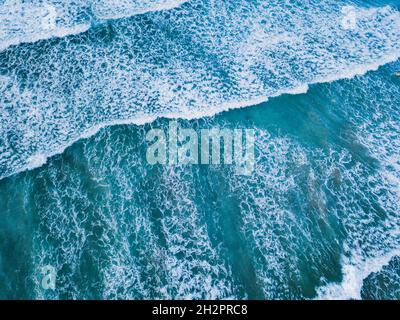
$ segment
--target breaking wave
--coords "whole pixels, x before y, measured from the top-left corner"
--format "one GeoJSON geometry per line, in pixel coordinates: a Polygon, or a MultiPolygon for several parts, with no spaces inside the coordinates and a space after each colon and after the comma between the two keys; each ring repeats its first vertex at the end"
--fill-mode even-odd
{"type": "Polygon", "coordinates": [[[138,299],[224,299],[228,298],[243,299],[360,299],[366,294],[396,298],[397,292],[384,286],[391,281],[394,288],[398,288],[398,270],[395,256],[399,254],[400,199],[399,186],[399,156],[400,134],[398,106],[400,97],[397,79],[389,77],[400,64],[396,63],[362,77],[314,86],[307,95],[274,99],[262,110],[263,106],[229,113],[211,118],[179,122],[183,127],[210,128],[254,128],[257,133],[255,149],[256,165],[251,176],[238,176],[230,166],[148,166],[145,157],[146,144],[145,135],[152,126],[168,130],[169,120],[162,119],[144,126],[118,126],[106,128],[96,135],[77,144],[62,155],[52,158],[48,166],[17,178],[22,183],[33,183],[31,189],[43,191],[33,201],[43,226],[35,236],[35,266],[39,268],[50,262],[59,270],[69,270],[60,275],[57,292],[49,292],[37,286],[36,298],[81,298],[93,293],[95,298],[138,299]],[[82,285],[78,273],[88,256],[95,261],[96,271],[91,273],[91,280],[82,285]]]}
{"type": "MultiPolygon", "coordinates": [[[[400,51],[400,12],[392,7],[360,7],[358,2],[346,1],[344,5],[333,1],[250,1],[194,0],[188,1],[137,1],[96,1],[90,4],[77,1],[67,5],[60,1],[50,2],[60,16],[56,21],[57,28],[44,33],[36,29],[21,27],[17,23],[31,23],[29,19],[4,19],[1,26],[3,33],[15,32],[8,38],[17,45],[6,48],[0,54],[0,178],[42,165],[48,157],[61,152],[72,143],[95,132],[106,125],[122,123],[143,123],[159,117],[177,117],[188,118],[208,116],[229,109],[252,105],[285,93],[305,92],[310,84],[354,77],[397,59],[400,51]],[[22,43],[64,34],[65,29],[78,34],[23,44],[22,43]],[[7,21],[16,22],[18,27],[9,26],[7,21]],[[103,20],[94,24],[91,20],[103,20]]],[[[25,13],[35,21],[37,10],[26,4],[25,13]]],[[[0,15],[11,13],[6,1],[1,7],[0,15]]]]}
{"type": "Polygon", "coordinates": [[[1,19],[0,32],[0,51],[12,45],[17,45],[21,43],[33,42],[44,39],[48,39],[52,37],[63,37],[84,32],[88,30],[92,24],[95,24],[105,20],[127,17],[154,11],[166,10],[174,8],[188,0],[94,0],[89,1],[81,0],[70,2],[55,0],[44,1],[32,0],[22,2],[19,0],[5,0],[0,6],[0,15],[1,19]]]}

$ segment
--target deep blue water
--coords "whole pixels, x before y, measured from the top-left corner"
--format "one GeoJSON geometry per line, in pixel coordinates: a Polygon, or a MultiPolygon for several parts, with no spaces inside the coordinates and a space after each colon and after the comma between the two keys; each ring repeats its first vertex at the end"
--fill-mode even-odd
{"type": "Polygon", "coordinates": [[[57,11],[56,28],[47,29],[34,22],[43,15],[41,1],[22,8],[28,28],[6,2],[0,2],[0,259],[0,299],[197,299],[201,298],[270,299],[400,299],[400,157],[400,78],[394,75],[400,68],[399,1],[293,1],[289,4],[278,1],[188,1],[148,0],[125,5],[117,1],[79,2],[48,1],[57,11]],[[250,176],[238,176],[231,165],[148,165],[146,134],[152,127],[167,130],[172,117],[183,128],[255,129],[255,168],[250,176]],[[54,290],[44,288],[41,269],[51,265],[57,272],[54,290]],[[355,15],[343,21],[345,12],[355,15]]]}

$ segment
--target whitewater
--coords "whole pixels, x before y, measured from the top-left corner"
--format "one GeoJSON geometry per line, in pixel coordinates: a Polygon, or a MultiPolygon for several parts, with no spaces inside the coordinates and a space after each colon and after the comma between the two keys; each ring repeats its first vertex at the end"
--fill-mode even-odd
{"type": "MultiPolygon", "coordinates": [[[[68,201],[72,199],[87,210],[92,207],[116,244],[112,245],[107,234],[102,239],[107,262],[99,272],[104,289],[101,298],[160,298],[247,298],[249,293],[267,298],[303,298],[303,292],[292,291],[285,277],[301,278],[302,259],[297,256],[305,243],[310,246],[304,255],[321,276],[315,294],[307,292],[307,296],[323,299],[361,299],[363,286],[375,275],[385,271],[399,255],[399,161],[398,90],[391,78],[400,55],[400,11],[395,2],[314,0],[297,1],[221,0],[165,0],[27,1],[0,1],[0,182],[10,191],[21,182],[28,190],[38,183],[38,202],[33,201],[24,193],[23,210],[30,213],[27,203],[33,202],[49,236],[40,230],[35,233],[34,267],[39,269],[50,257],[55,265],[78,269],[79,256],[91,235],[85,224],[88,218],[68,201]],[[245,180],[211,168],[211,176],[221,176],[227,187],[223,192],[232,196],[241,213],[241,234],[254,250],[249,274],[256,274],[258,289],[241,291],[231,281],[234,267],[226,266],[223,249],[213,243],[202,220],[202,205],[208,207],[208,198],[197,200],[197,187],[209,197],[207,188],[201,186],[201,169],[166,169],[155,176],[163,192],[154,198],[142,194],[141,185],[150,170],[142,161],[130,136],[140,135],[141,129],[112,126],[130,124],[139,126],[166,125],[163,118],[185,119],[204,124],[229,122],[220,113],[262,104],[268,101],[291,99],[291,94],[308,104],[321,98],[331,102],[333,115],[340,114],[354,132],[346,133],[356,142],[336,151],[303,146],[293,135],[273,136],[269,127],[258,129],[258,167],[253,176],[245,180]],[[91,204],[90,191],[80,189],[89,183],[67,164],[61,164],[66,148],[74,144],[72,151],[85,158],[90,180],[101,181],[99,208],[91,204]],[[141,276],[154,274],[145,268],[160,256],[165,254],[164,273],[153,281],[165,284],[158,293],[159,284],[148,284],[141,276]],[[159,241],[148,213],[162,209],[166,212],[159,225],[164,234],[159,241]],[[340,260],[341,282],[321,277],[334,272],[320,262],[340,260]],[[133,253],[135,245],[152,261],[145,263],[133,253]],[[338,259],[332,253],[336,245],[344,248],[338,259]],[[62,244],[47,245],[46,238],[53,237],[62,244]],[[330,238],[336,223],[340,225],[337,238],[330,238]],[[319,223],[327,225],[320,240],[319,223]],[[162,197],[172,190],[177,190],[171,199],[162,197]],[[149,205],[151,201],[160,206],[155,209],[149,205]],[[24,172],[43,166],[41,171],[24,172]],[[359,110],[352,105],[360,100],[359,110]],[[111,184],[121,195],[111,191],[111,184]],[[286,204],[290,198],[296,205],[286,204]],[[293,198],[302,198],[298,205],[293,198]],[[205,293],[199,289],[204,283],[205,293]]],[[[65,283],[75,283],[61,288],[76,298],[83,292],[68,273],[65,283]]],[[[319,125],[318,111],[307,105],[304,114],[319,125]]],[[[48,294],[36,288],[35,297],[43,298],[48,294]]],[[[233,204],[224,199],[229,210],[236,212],[233,204]]],[[[262,116],[253,110],[248,117],[262,116]]]]}
{"type": "MultiPolygon", "coordinates": [[[[44,163],[48,157],[61,152],[72,143],[106,125],[131,122],[138,123],[159,117],[202,117],[232,108],[250,105],[284,93],[303,92],[309,84],[353,77],[399,58],[399,34],[400,12],[389,6],[378,8],[362,8],[349,1],[344,4],[353,10],[357,22],[350,29],[344,24],[347,18],[343,14],[343,5],[332,1],[303,1],[294,3],[278,1],[191,1],[186,3],[174,1],[117,2],[95,1],[93,5],[71,4],[61,10],[61,19],[51,35],[29,27],[30,35],[18,23],[19,13],[5,21],[16,21],[16,31],[6,37],[0,57],[1,126],[0,178],[44,163]],[[76,35],[7,47],[9,43],[19,43],[57,35],[66,28],[87,32],[76,35]],[[81,27],[88,18],[82,12],[91,12],[90,16],[105,22],[91,24],[91,28],[81,27]],[[133,16],[125,19],[107,20],[121,17],[122,13],[133,16]]],[[[59,13],[61,1],[52,3],[59,13]]],[[[9,12],[7,1],[1,10],[9,12]]]]}

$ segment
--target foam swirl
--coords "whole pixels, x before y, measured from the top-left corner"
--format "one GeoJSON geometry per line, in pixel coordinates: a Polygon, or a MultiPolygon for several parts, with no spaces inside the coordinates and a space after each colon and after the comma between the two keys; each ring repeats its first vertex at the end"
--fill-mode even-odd
{"type": "MultiPolygon", "coordinates": [[[[362,8],[349,1],[344,4],[355,14],[353,23],[348,24],[343,5],[331,0],[321,3],[313,0],[284,3],[280,1],[206,1],[192,0],[172,10],[153,12],[99,24],[81,34],[11,47],[0,53],[0,178],[43,164],[47,157],[63,151],[66,146],[106,125],[131,122],[138,123],[164,116],[188,118],[214,114],[224,110],[261,102],[284,93],[304,92],[309,84],[330,81],[362,74],[383,64],[398,59],[400,51],[400,13],[392,7],[362,8]]],[[[119,17],[127,12],[124,5],[132,2],[122,1],[119,9],[97,6],[99,18],[119,17]]],[[[147,1],[151,6],[135,7],[136,12],[145,12],[147,8],[154,8],[154,3],[166,5],[167,1],[147,1]]]]}
{"type": "Polygon", "coordinates": [[[54,37],[64,37],[69,35],[78,34],[87,31],[93,23],[104,20],[128,17],[149,12],[172,9],[187,1],[185,0],[92,0],[88,1],[82,0],[67,2],[58,0],[41,1],[33,0],[21,2],[20,0],[6,0],[2,5],[0,2],[0,16],[1,20],[0,29],[0,51],[12,45],[17,45],[21,43],[33,42],[54,37]]]}

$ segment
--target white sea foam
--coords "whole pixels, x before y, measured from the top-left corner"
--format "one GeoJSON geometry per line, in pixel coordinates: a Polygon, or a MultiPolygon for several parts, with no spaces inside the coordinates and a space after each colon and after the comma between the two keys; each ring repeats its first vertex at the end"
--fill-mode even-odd
{"type": "Polygon", "coordinates": [[[343,278],[342,282],[338,284],[334,283],[330,283],[325,286],[318,288],[317,292],[318,294],[317,299],[324,300],[340,300],[361,299],[361,292],[364,280],[371,274],[381,271],[383,267],[388,265],[393,258],[400,255],[400,250],[394,250],[384,255],[365,260],[361,258],[352,257],[351,262],[343,261],[343,264],[342,268],[343,278]]]}
{"type": "MultiPolygon", "coordinates": [[[[319,299],[360,299],[364,279],[373,272],[378,272],[393,256],[398,255],[399,233],[398,154],[400,135],[398,106],[399,86],[391,79],[382,77],[390,66],[380,72],[320,87],[318,94],[325,99],[315,100],[312,91],[310,100],[316,102],[306,112],[316,113],[325,106],[322,112],[328,119],[336,115],[345,126],[326,126],[318,122],[318,116],[310,117],[315,126],[340,133],[338,146],[330,142],[329,150],[305,141],[301,125],[291,136],[275,131],[257,130],[256,148],[257,158],[255,171],[251,177],[236,177],[229,167],[208,168],[204,171],[198,166],[185,166],[149,168],[139,146],[144,147],[144,130],[132,127],[121,127],[103,131],[78,148],[83,157],[78,160],[81,165],[62,159],[50,162],[48,168],[29,178],[40,183],[43,190],[43,199],[35,200],[35,209],[41,215],[45,228],[35,241],[40,247],[39,266],[54,260],[57,268],[71,270],[60,279],[58,292],[69,292],[73,298],[86,297],[77,273],[84,260],[80,260],[85,249],[85,239],[100,239],[91,255],[101,268],[98,272],[99,282],[91,282],[91,286],[99,289],[101,298],[133,299],[138,298],[246,298],[237,280],[238,270],[231,270],[231,256],[240,253],[240,266],[251,265],[245,277],[251,275],[252,291],[268,299],[292,299],[314,298],[315,290],[319,299]],[[229,227],[223,233],[241,239],[245,250],[230,250],[227,258],[225,244],[213,238],[231,217],[240,226],[234,230],[229,227]],[[210,194],[220,194],[226,186],[230,198],[226,202],[218,196],[214,202],[210,194]],[[92,224],[86,221],[93,221],[102,231],[93,236],[92,224]],[[358,146],[361,142],[367,153],[360,158],[358,146]],[[331,278],[337,279],[340,268],[343,274],[343,281],[336,283],[331,278]],[[218,230],[212,233],[208,230],[214,223],[218,230]],[[375,169],[369,161],[379,162],[375,169]],[[313,289],[310,284],[321,286],[313,289]]],[[[198,121],[204,126],[215,121],[211,118],[198,121]]],[[[216,122],[219,126],[230,125],[219,118],[216,122]]]]}
{"type": "Polygon", "coordinates": [[[21,43],[29,43],[54,37],[64,37],[85,32],[90,28],[92,22],[133,16],[150,12],[164,10],[169,10],[177,7],[188,0],[120,0],[116,1],[104,0],[82,0],[74,1],[69,3],[61,0],[34,1],[6,0],[0,6],[0,51],[4,50],[12,45],[17,45],[21,43]]]}
{"type": "Polygon", "coordinates": [[[96,18],[100,20],[113,19],[118,19],[123,18],[130,17],[134,15],[143,14],[150,12],[160,11],[165,10],[170,10],[178,7],[189,0],[147,0],[143,1],[117,0],[119,1],[111,0],[104,0],[97,3],[94,7],[94,13],[96,18]]]}
{"type": "Polygon", "coordinates": [[[232,191],[243,195],[240,205],[244,220],[243,228],[249,242],[254,243],[256,272],[262,284],[266,298],[305,298],[300,295],[302,281],[306,278],[320,278],[321,286],[317,288],[317,299],[361,299],[364,280],[373,273],[378,272],[399,254],[400,216],[400,191],[400,159],[398,153],[400,145],[400,132],[398,107],[400,98],[398,84],[391,81],[389,70],[385,72],[373,73],[347,81],[339,82],[321,88],[321,96],[329,102],[329,111],[345,120],[347,129],[339,130],[349,144],[347,148],[329,152],[305,147],[292,138],[278,138],[264,133],[256,139],[258,153],[256,172],[247,180],[233,178],[232,191]],[[340,264],[343,279],[336,283],[330,278],[340,264]],[[365,151],[364,160],[359,161],[360,144],[365,151]],[[301,204],[296,204],[296,199],[301,199],[301,204]],[[342,255],[339,262],[335,256],[342,255]],[[302,264],[307,260],[307,268],[302,264]],[[291,209],[295,203],[296,210],[291,209]],[[335,224],[341,225],[338,230],[335,224]]]}
{"type": "Polygon", "coordinates": [[[17,45],[21,43],[26,43],[33,42],[45,39],[49,39],[53,37],[63,37],[71,35],[75,35],[86,31],[90,28],[90,24],[79,24],[81,25],[76,25],[72,27],[58,27],[54,30],[48,31],[43,31],[42,33],[34,32],[32,34],[26,33],[18,35],[13,35],[11,36],[2,30],[0,34],[0,51],[2,51],[13,45],[17,45]]]}
{"type": "MultiPolygon", "coordinates": [[[[389,7],[367,9],[357,8],[357,24],[353,30],[342,29],[339,22],[342,17],[341,6],[334,1],[318,4],[313,1],[300,1],[290,5],[276,1],[254,2],[242,1],[214,1],[211,6],[208,2],[192,0],[171,11],[160,11],[118,20],[89,29],[86,33],[61,39],[57,43],[45,42],[28,47],[16,46],[0,53],[2,79],[0,83],[1,132],[0,179],[43,162],[31,161],[39,154],[48,157],[61,152],[68,146],[81,138],[90,136],[104,126],[122,123],[143,123],[159,117],[194,118],[213,115],[222,111],[260,103],[272,97],[287,93],[294,94],[305,92],[310,84],[352,77],[374,69],[399,57],[399,33],[400,13],[389,7]]],[[[147,2],[165,8],[172,2],[160,1],[147,2]]],[[[121,9],[131,2],[121,1],[121,9]]],[[[137,9],[147,7],[134,2],[137,9]]],[[[60,5],[54,4],[58,13],[60,5]]]]}
{"type": "Polygon", "coordinates": [[[157,178],[148,176],[145,160],[140,153],[133,151],[138,145],[127,143],[121,148],[114,148],[126,138],[112,135],[106,130],[99,135],[106,146],[98,150],[95,143],[87,145],[84,154],[88,172],[92,178],[87,183],[98,189],[100,179],[102,187],[96,191],[96,200],[93,204],[91,195],[86,192],[82,183],[85,178],[76,170],[76,166],[65,163],[62,171],[52,166],[43,177],[43,186],[46,190],[46,201],[36,200],[45,232],[39,230],[34,239],[35,251],[34,263],[38,268],[46,263],[51,263],[58,270],[64,269],[70,270],[57,278],[57,290],[53,292],[42,290],[40,285],[35,286],[37,298],[59,298],[58,294],[68,293],[73,299],[85,298],[87,293],[82,287],[82,278],[75,276],[82,262],[82,256],[89,245],[91,258],[95,261],[94,266],[99,268],[91,283],[98,296],[103,299],[185,299],[196,298],[219,299],[233,297],[233,286],[229,281],[232,277],[228,266],[224,264],[220,247],[211,241],[201,212],[199,212],[194,198],[195,194],[194,177],[183,167],[166,168],[157,178]],[[89,205],[83,213],[74,205],[68,207],[62,206],[67,199],[73,199],[73,203],[89,205]],[[60,178],[59,174],[68,174],[68,180],[60,178]],[[146,186],[155,192],[144,193],[146,186]],[[94,238],[92,231],[101,230],[94,238]],[[154,214],[160,214],[155,220],[154,214]]]}
{"type": "Polygon", "coordinates": [[[386,174],[382,172],[365,178],[361,164],[352,164],[352,156],[345,149],[339,154],[332,152],[328,156],[321,150],[304,148],[290,138],[273,138],[266,134],[257,139],[257,148],[258,154],[256,172],[248,179],[232,179],[231,183],[232,193],[242,195],[240,205],[243,221],[243,232],[247,235],[246,242],[252,243],[254,262],[258,278],[263,288],[265,297],[269,299],[291,298],[296,299],[305,297],[300,294],[302,281],[308,277],[321,277],[324,285],[318,288],[316,299],[360,299],[363,282],[371,273],[380,271],[394,257],[399,255],[398,242],[400,221],[398,215],[399,194],[392,194],[394,185],[392,179],[385,180],[386,174]],[[339,284],[324,280],[324,270],[332,271],[332,252],[344,252],[341,259],[343,279],[339,284]],[[366,209],[364,202],[370,203],[370,199],[378,194],[380,190],[377,201],[385,211],[385,215],[381,216],[370,208],[366,209]],[[344,237],[335,226],[330,224],[333,220],[346,230],[344,237]],[[298,204],[286,201],[292,199],[300,198],[302,203],[298,204]],[[308,185],[304,188],[304,179],[308,180],[308,185]],[[307,268],[302,264],[307,260],[307,268]]]}
{"type": "MultiPolygon", "coordinates": [[[[365,231],[356,232],[353,227],[345,244],[347,253],[342,256],[342,281],[338,283],[329,283],[317,289],[318,299],[361,299],[364,280],[373,273],[380,272],[395,257],[400,255],[399,245],[400,225],[400,218],[398,214],[400,207],[400,159],[398,153],[400,145],[400,130],[397,106],[399,102],[399,90],[397,85],[384,85],[386,79],[381,79],[371,76],[360,81],[358,94],[347,97],[342,97],[346,106],[352,99],[361,97],[366,101],[363,105],[363,112],[359,113],[354,109],[349,109],[350,113],[346,115],[353,123],[355,131],[353,133],[357,140],[362,142],[370,155],[379,161],[379,175],[380,183],[376,183],[376,177],[366,177],[374,195],[379,195],[377,201],[381,208],[386,211],[385,221],[381,225],[371,226],[374,230],[365,236],[365,231]],[[375,82],[374,90],[369,89],[370,82],[375,82]],[[382,193],[382,189],[387,190],[386,194],[382,193]]],[[[366,222],[371,219],[367,214],[363,220],[366,222]]],[[[355,216],[351,215],[350,220],[355,216]]]]}

